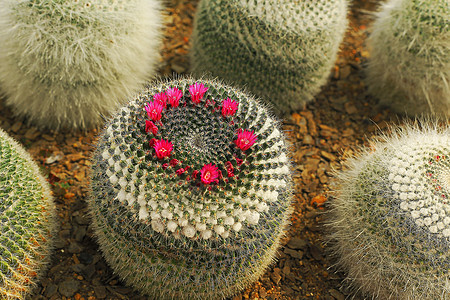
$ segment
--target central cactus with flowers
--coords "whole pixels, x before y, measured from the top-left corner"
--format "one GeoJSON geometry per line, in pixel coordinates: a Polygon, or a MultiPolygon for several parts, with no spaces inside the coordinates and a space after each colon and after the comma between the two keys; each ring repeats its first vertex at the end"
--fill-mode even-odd
{"type": "Polygon", "coordinates": [[[158,83],[137,95],[109,121],[99,139],[94,155],[89,206],[99,244],[107,261],[121,278],[142,292],[156,298],[199,299],[213,299],[229,297],[258,279],[274,259],[290,218],[292,189],[291,167],[286,142],[278,121],[273,118],[264,106],[249,95],[213,80],[182,79],[158,83]]]}

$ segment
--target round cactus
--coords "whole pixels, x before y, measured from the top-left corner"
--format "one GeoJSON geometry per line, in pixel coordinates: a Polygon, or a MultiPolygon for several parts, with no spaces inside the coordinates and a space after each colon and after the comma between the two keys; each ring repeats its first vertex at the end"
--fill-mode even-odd
{"type": "Polygon", "coordinates": [[[206,72],[237,84],[245,85],[251,92],[271,102],[278,113],[283,114],[302,107],[315,96],[326,81],[336,58],[338,48],[343,38],[347,24],[347,0],[291,1],[267,0],[248,1],[234,0],[201,0],[198,6],[193,29],[191,57],[193,73],[199,74],[206,72]]]}
{"type": "Polygon", "coordinates": [[[94,154],[89,205],[96,234],[106,260],[127,283],[156,298],[197,299],[215,299],[227,297],[241,290],[258,279],[273,260],[290,217],[292,188],[291,169],[285,139],[278,123],[264,107],[250,96],[216,81],[184,79],[158,83],[139,94],[117,113],[107,125],[100,137],[94,154]]]}
{"type": "Polygon", "coordinates": [[[55,212],[53,201],[48,183],[43,178],[38,167],[29,154],[15,141],[0,129],[0,299],[24,299],[25,295],[30,295],[33,289],[43,272],[45,266],[49,263],[53,237],[56,229],[55,212]]]}
{"type": "Polygon", "coordinates": [[[369,93],[380,99],[380,104],[388,106],[398,113],[406,113],[410,115],[419,115],[425,112],[447,117],[450,116],[450,29],[448,19],[450,12],[450,2],[446,0],[391,0],[383,5],[377,16],[369,42],[371,53],[367,69],[367,81],[369,93]]]}
{"type": "Polygon", "coordinates": [[[374,142],[371,147],[362,151],[359,157],[351,159],[347,164],[348,169],[337,174],[336,196],[332,201],[329,224],[331,248],[338,257],[337,265],[344,269],[348,274],[347,280],[351,282],[355,289],[380,299],[447,299],[450,294],[449,278],[450,270],[450,126],[441,127],[421,124],[422,128],[413,124],[394,130],[394,134],[374,142]]]}
{"type": "Polygon", "coordinates": [[[160,29],[162,21],[159,1],[155,0],[21,0],[0,0],[0,87],[7,96],[6,104],[10,106],[15,114],[43,128],[54,128],[85,129],[93,127],[103,122],[102,115],[107,115],[119,108],[130,94],[141,87],[154,72],[159,59],[159,47],[161,39],[160,29]]]}

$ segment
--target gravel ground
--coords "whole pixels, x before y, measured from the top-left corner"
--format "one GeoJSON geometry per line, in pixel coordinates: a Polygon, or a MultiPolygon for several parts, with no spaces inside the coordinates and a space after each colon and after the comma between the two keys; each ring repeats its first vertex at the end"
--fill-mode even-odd
{"type": "MultiPolygon", "coordinates": [[[[338,59],[327,84],[316,98],[301,111],[293,112],[284,122],[284,128],[293,146],[293,158],[295,165],[295,194],[294,201],[295,211],[292,217],[292,224],[279,252],[278,261],[253,285],[231,299],[345,299],[349,294],[348,290],[341,286],[344,275],[333,268],[322,239],[322,215],[326,208],[332,169],[341,169],[341,162],[353,154],[356,147],[364,143],[380,129],[385,129],[388,124],[402,122],[401,118],[376,105],[376,100],[367,95],[364,83],[364,65],[369,55],[364,43],[370,29],[370,13],[377,5],[364,0],[354,1],[350,16],[350,25],[338,59]]],[[[44,132],[13,118],[10,110],[0,101],[0,126],[15,138],[23,143],[48,176],[55,197],[60,219],[60,228],[55,252],[50,267],[38,286],[32,299],[147,299],[131,288],[124,285],[104,261],[93,236],[86,210],[86,199],[89,181],[88,174],[91,154],[98,130],[72,133],[44,132]]],[[[165,35],[160,72],[161,76],[186,73],[189,67],[187,56],[193,16],[197,1],[181,0],[171,0],[167,2],[165,35]]]]}

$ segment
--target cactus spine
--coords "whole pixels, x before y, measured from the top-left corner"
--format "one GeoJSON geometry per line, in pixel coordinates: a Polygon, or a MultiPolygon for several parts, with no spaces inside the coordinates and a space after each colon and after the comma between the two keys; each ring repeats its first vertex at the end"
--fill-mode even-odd
{"type": "Polygon", "coordinates": [[[157,299],[166,298],[189,299],[216,299],[230,296],[257,280],[273,260],[291,213],[291,171],[285,139],[278,123],[261,104],[248,95],[215,81],[206,80],[178,79],[153,85],[135,97],[109,121],[100,137],[93,159],[89,205],[100,247],[107,261],[127,283],[157,299]]]}
{"type": "Polygon", "coordinates": [[[347,0],[291,1],[269,0],[246,1],[234,0],[201,0],[198,6],[193,28],[191,57],[193,73],[199,74],[206,72],[237,84],[244,85],[253,93],[272,103],[275,110],[283,114],[302,107],[315,96],[326,81],[337,55],[338,48],[343,38],[347,24],[347,0]]]}
{"type": "Polygon", "coordinates": [[[419,115],[424,112],[449,117],[450,113],[450,29],[449,25],[450,5],[449,0],[391,0],[383,5],[373,26],[373,32],[369,38],[369,44],[371,48],[371,55],[367,69],[367,82],[369,92],[380,100],[380,103],[388,106],[398,113],[406,113],[410,115],[419,115]]]}
{"type": "Polygon", "coordinates": [[[87,129],[95,126],[103,121],[102,115],[107,115],[118,108],[129,95],[143,84],[148,77],[153,75],[159,56],[161,18],[159,0],[68,0],[0,0],[0,87],[7,96],[6,104],[10,106],[16,115],[26,118],[40,127],[51,128],[87,129]]]}
{"type": "Polygon", "coordinates": [[[348,273],[347,279],[356,289],[376,299],[448,299],[450,295],[449,275],[450,269],[450,126],[440,127],[423,123],[422,127],[411,125],[398,129],[394,134],[374,143],[369,149],[364,149],[359,156],[347,162],[347,169],[337,175],[336,195],[332,202],[329,224],[331,245],[338,259],[337,265],[348,273]]]}
{"type": "Polygon", "coordinates": [[[26,296],[29,296],[43,272],[45,267],[49,263],[53,237],[56,229],[55,212],[53,201],[48,183],[43,178],[38,167],[26,150],[0,129],[0,299],[22,299],[26,296]]]}

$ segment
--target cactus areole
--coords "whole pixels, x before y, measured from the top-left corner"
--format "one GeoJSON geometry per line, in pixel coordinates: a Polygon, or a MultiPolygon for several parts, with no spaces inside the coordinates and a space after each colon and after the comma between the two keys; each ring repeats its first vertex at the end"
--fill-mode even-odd
{"type": "Polygon", "coordinates": [[[261,104],[243,93],[214,81],[182,79],[161,83],[138,95],[109,122],[100,137],[93,163],[91,210],[100,244],[107,260],[126,281],[144,292],[155,296],[194,299],[222,298],[232,295],[257,279],[272,261],[290,216],[291,172],[286,143],[278,123],[261,104]],[[114,250],[113,244],[122,242],[127,249],[114,250]],[[127,265],[127,259],[137,264],[134,268],[127,265]],[[136,274],[136,268],[142,268],[142,274],[136,274]]]}

